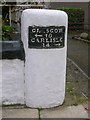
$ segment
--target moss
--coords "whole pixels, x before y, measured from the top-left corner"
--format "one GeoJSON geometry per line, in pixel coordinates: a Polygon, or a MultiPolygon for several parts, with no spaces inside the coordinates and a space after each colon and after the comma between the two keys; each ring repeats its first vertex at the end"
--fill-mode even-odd
{"type": "Polygon", "coordinates": [[[77,83],[79,83],[79,80],[74,81],[77,83]]]}
{"type": "Polygon", "coordinates": [[[75,105],[75,106],[79,104],[81,104],[89,100],[85,97],[81,95],[83,94],[82,93],[83,91],[85,95],[87,96],[85,93],[86,93],[87,85],[86,87],[87,83],[86,85],[87,80],[80,78],[82,77],[77,77],[78,73],[79,74],[81,73],[77,70],[79,69],[73,68],[74,72],[72,72],[72,75],[71,73],[72,69],[71,71],[71,67],[69,72],[68,70],[68,74],[66,84],[66,93],[65,100],[63,106],[68,106],[75,105]],[[75,72],[75,71],[77,71],[77,75],[75,72]],[[84,88],[84,92],[83,90],[84,88]]]}
{"type": "Polygon", "coordinates": [[[67,82],[66,88],[66,92],[67,92],[71,93],[72,91],[72,86],[70,82],[67,82]]]}
{"type": "Polygon", "coordinates": [[[78,96],[77,95],[77,99],[78,103],[83,103],[87,101],[88,101],[88,99],[84,97],[80,96],[82,97],[78,96]]]}

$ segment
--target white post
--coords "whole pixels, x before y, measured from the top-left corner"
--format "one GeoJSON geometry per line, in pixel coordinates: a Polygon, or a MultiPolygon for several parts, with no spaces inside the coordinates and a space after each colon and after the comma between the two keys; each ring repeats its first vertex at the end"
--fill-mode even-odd
{"type": "Polygon", "coordinates": [[[21,21],[21,33],[22,39],[24,46],[26,56],[25,67],[25,95],[26,105],[30,107],[37,108],[48,108],[60,105],[62,104],[65,98],[65,91],[66,71],[66,66],[67,46],[67,26],[68,22],[67,15],[65,12],[57,10],[34,9],[28,9],[23,11],[21,21]]]}

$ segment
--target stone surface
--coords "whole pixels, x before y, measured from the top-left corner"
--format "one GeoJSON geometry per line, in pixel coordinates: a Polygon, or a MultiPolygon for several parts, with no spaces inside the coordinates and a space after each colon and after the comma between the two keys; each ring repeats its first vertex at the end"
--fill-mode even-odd
{"type": "Polygon", "coordinates": [[[62,108],[58,107],[60,108],[50,109],[42,110],[40,114],[41,118],[88,118],[88,115],[87,110],[86,112],[82,105],[77,105],[79,106],[71,106],[64,108],[62,108]]]}
{"type": "Polygon", "coordinates": [[[87,33],[81,33],[80,37],[86,39],[87,39],[88,35],[87,33]]]}
{"type": "MultiPolygon", "coordinates": [[[[49,10],[41,9],[43,10],[37,9],[28,9],[24,11],[23,11],[22,15],[21,24],[22,25],[21,27],[22,33],[21,31],[22,36],[22,40],[24,45],[26,55],[25,68],[25,83],[26,105],[30,107],[41,108],[48,108],[62,104],[64,100],[65,96],[65,88],[66,72],[66,68],[67,42],[67,15],[65,12],[57,10],[49,10]],[[63,48],[53,49],[33,49],[28,48],[28,31],[29,26],[37,26],[42,27],[59,26],[65,26],[66,30],[65,31],[65,43],[63,48]]],[[[39,31],[38,35],[40,35],[41,31],[39,31]]],[[[35,35],[34,38],[36,39],[35,35]]],[[[42,38],[44,38],[43,35],[42,38]]],[[[39,39],[42,37],[38,38],[39,39]]]]}
{"type": "Polygon", "coordinates": [[[36,109],[28,109],[30,108],[24,109],[7,109],[3,108],[2,113],[2,117],[5,118],[39,118],[38,110],[36,109]]]}
{"type": "Polygon", "coordinates": [[[2,98],[3,104],[24,104],[24,62],[18,59],[14,59],[12,60],[3,60],[1,61],[0,59],[0,65],[2,65],[2,72],[0,72],[0,79],[1,77],[0,82],[1,84],[2,82],[2,87],[0,83],[0,92],[0,94],[2,90],[2,98]]]}

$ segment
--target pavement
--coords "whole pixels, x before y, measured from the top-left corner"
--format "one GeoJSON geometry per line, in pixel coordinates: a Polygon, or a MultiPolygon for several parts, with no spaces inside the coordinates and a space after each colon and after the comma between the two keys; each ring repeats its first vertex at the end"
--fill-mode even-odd
{"type": "Polygon", "coordinates": [[[68,58],[69,58],[76,63],[81,70],[88,76],[89,76],[89,70],[88,72],[89,67],[88,69],[89,60],[88,62],[89,59],[88,56],[89,58],[88,51],[90,47],[90,44],[85,43],[85,42],[73,39],[72,38],[73,35],[69,34],[68,37],[68,58]]]}
{"type": "Polygon", "coordinates": [[[83,105],[77,105],[79,106],[74,106],[60,107],[60,106],[55,108],[47,109],[38,110],[38,109],[22,108],[17,108],[3,107],[2,112],[2,117],[5,118],[36,118],[40,119],[47,118],[89,118],[88,116],[88,112],[84,109],[83,105]]]}

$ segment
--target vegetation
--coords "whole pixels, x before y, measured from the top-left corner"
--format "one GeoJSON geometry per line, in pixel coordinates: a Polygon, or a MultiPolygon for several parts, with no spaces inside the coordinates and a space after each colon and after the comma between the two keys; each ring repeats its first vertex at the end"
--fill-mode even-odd
{"type": "Polygon", "coordinates": [[[10,35],[11,35],[12,32],[14,32],[14,28],[11,26],[7,25],[3,25],[2,28],[2,38],[3,42],[5,40],[12,40],[10,35]]]}
{"type": "MultiPolygon", "coordinates": [[[[77,79],[73,83],[70,81],[70,78],[69,79],[67,78],[67,82],[66,82],[66,97],[65,97],[65,102],[64,102],[63,106],[70,106],[70,105],[75,105],[75,106],[79,104],[81,104],[84,103],[88,101],[88,98],[86,96],[84,92],[82,92],[81,90],[79,90],[80,84],[84,82],[84,81],[82,82],[82,81],[77,79]],[[83,95],[84,94],[84,95],[83,95]],[[84,95],[85,95],[85,96],[84,95]]],[[[82,88],[82,85],[80,89],[82,88]]],[[[86,85],[84,87],[86,87],[86,85]]],[[[86,89],[86,88],[83,88],[86,89]]]]}
{"type": "Polygon", "coordinates": [[[12,9],[16,3],[17,2],[8,2],[4,1],[4,3],[2,0],[1,4],[5,4],[2,6],[2,22],[3,20],[2,25],[2,33],[0,35],[0,40],[4,41],[8,40],[12,40],[11,35],[15,30],[14,27],[10,26],[9,23],[9,6],[10,4],[12,9]],[[5,6],[4,7],[4,5],[5,5],[5,6]]]}
{"type": "Polygon", "coordinates": [[[66,12],[68,14],[69,20],[76,22],[78,22],[79,19],[80,21],[80,17],[83,17],[84,13],[84,11],[80,8],[66,8],[62,7],[64,8],[57,8],[58,10],[62,10],[66,12]]]}
{"type": "Polygon", "coordinates": [[[70,29],[73,30],[71,29],[79,30],[83,30],[84,26],[84,11],[80,8],[67,8],[61,7],[63,8],[56,8],[57,10],[61,10],[65,11],[68,15],[69,25],[69,29],[70,29]]]}
{"type": "Polygon", "coordinates": [[[11,40],[12,40],[11,35],[15,30],[15,28],[11,26],[6,24],[6,23],[3,22],[2,27],[2,32],[0,36],[0,40],[4,41],[11,40]]]}

